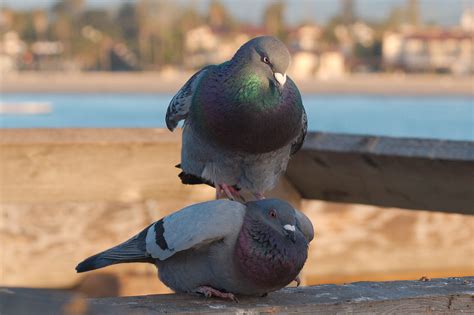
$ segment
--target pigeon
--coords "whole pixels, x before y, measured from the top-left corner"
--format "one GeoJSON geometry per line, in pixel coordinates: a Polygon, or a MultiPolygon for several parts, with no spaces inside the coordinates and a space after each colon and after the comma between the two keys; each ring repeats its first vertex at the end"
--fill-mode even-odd
{"type": "Polygon", "coordinates": [[[261,296],[284,287],[297,278],[307,258],[308,246],[314,236],[313,226],[306,216],[286,202],[278,199],[265,199],[243,203],[226,199],[220,199],[191,205],[165,217],[152,224],[126,242],[88,258],[77,265],[76,271],[80,273],[120,263],[141,262],[153,263],[157,266],[159,277],[163,283],[176,292],[187,293],[199,293],[209,297],[213,296],[237,301],[236,295],[261,296]]]}
{"type": "Polygon", "coordinates": [[[263,199],[265,192],[275,187],[280,176],[286,169],[290,156],[296,153],[301,147],[307,131],[307,119],[300,93],[296,85],[286,73],[292,57],[283,43],[274,37],[264,36],[252,39],[239,48],[232,59],[221,64],[206,66],[191,77],[171,100],[166,113],[166,123],[169,130],[173,131],[181,120],[184,120],[182,140],[181,163],[176,166],[183,170],[179,176],[184,184],[207,184],[216,188],[216,199],[224,195],[232,199],[240,198],[239,190],[243,188],[250,192],[258,199],[263,199]]]}

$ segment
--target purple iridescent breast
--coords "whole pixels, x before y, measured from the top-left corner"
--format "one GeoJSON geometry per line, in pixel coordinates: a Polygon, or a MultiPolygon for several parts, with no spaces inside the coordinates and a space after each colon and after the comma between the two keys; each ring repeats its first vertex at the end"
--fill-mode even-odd
{"type": "Polygon", "coordinates": [[[235,257],[239,270],[244,277],[252,282],[257,286],[264,288],[268,288],[269,291],[279,289],[285,286],[295,279],[301,270],[307,258],[307,252],[308,244],[302,233],[297,233],[295,242],[277,233],[273,232],[271,227],[265,226],[260,224],[244,223],[244,227],[240,233],[237,242],[235,252],[235,257]]]}

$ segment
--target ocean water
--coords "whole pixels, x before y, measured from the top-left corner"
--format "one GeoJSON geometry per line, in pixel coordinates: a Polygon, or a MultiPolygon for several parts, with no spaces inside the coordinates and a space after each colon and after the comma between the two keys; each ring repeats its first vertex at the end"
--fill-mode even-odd
{"type": "MultiPolygon", "coordinates": [[[[309,130],[340,133],[441,139],[474,141],[474,99],[468,96],[397,96],[375,95],[324,95],[304,94],[303,99],[308,116],[309,130]]],[[[6,104],[15,104],[29,102],[48,103],[51,107],[51,112],[37,115],[13,114],[0,114],[0,128],[32,128],[93,127],[104,128],[111,127],[136,128],[145,127],[152,128],[165,127],[164,116],[172,94],[95,93],[91,94],[58,93],[2,94],[0,102],[6,104]]]]}

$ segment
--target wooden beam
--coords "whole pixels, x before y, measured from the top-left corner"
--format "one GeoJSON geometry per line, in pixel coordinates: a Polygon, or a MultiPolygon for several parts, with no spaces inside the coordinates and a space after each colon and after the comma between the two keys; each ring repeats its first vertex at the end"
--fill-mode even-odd
{"type": "Polygon", "coordinates": [[[240,302],[236,303],[213,298],[211,299],[185,294],[175,294],[109,298],[81,299],[80,296],[47,290],[36,289],[6,288],[0,289],[0,313],[5,314],[42,314],[52,313],[95,314],[155,314],[160,313],[201,314],[272,313],[299,314],[372,313],[426,314],[439,313],[448,314],[471,313],[474,309],[474,277],[437,279],[426,281],[362,282],[340,285],[325,285],[295,288],[287,288],[271,294],[263,298],[240,298],[240,302]]]}
{"type": "Polygon", "coordinates": [[[309,133],[302,150],[290,161],[286,176],[304,198],[341,202],[356,203],[412,209],[474,214],[474,142],[464,141],[452,141],[347,135],[324,133],[309,133]]]}

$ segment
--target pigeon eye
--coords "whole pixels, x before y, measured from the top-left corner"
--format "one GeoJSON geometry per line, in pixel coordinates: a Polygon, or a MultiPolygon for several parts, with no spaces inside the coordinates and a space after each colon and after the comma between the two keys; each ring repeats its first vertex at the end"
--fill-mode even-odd
{"type": "Polygon", "coordinates": [[[270,217],[275,218],[277,217],[277,214],[275,209],[270,209],[269,214],[270,217]]]}
{"type": "Polygon", "coordinates": [[[270,61],[268,57],[266,56],[263,57],[263,62],[266,64],[270,64],[270,61]]]}

